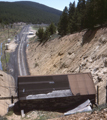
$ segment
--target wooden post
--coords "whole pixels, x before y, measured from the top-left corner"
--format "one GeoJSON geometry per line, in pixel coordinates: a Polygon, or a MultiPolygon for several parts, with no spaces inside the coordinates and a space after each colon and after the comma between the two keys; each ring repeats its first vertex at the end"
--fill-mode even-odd
{"type": "Polygon", "coordinates": [[[97,103],[99,106],[99,86],[97,86],[97,103]]]}
{"type": "Polygon", "coordinates": [[[13,105],[14,100],[13,102],[13,96],[11,96],[11,102],[13,105]]]}
{"type": "Polygon", "coordinates": [[[107,102],[107,82],[106,84],[106,104],[107,102]]]}

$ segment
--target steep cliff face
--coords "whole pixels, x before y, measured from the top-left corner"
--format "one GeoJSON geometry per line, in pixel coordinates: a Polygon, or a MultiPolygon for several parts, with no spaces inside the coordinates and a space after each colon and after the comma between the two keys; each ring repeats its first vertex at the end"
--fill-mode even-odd
{"type": "MultiPolygon", "coordinates": [[[[0,70],[0,98],[5,97],[10,97],[15,95],[15,82],[13,78],[13,77],[6,73],[0,70]]],[[[8,107],[11,103],[11,100],[5,99],[7,100],[0,100],[0,116],[2,116],[6,114],[8,109],[8,107]]]]}
{"type": "Polygon", "coordinates": [[[87,72],[91,72],[93,77],[94,82],[96,87],[99,86],[100,86],[100,104],[105,103],[106,90],[105,87],[106,85],[107,69],[107,28],[100,28],[102,29],[97,29],[93,31],[86,31],[69,35],[65,36],[61,38],[57,38],[53,40],[47,42],[47,43],[43,45],[39,45],[39,42],[30,41],[29,45],[27,49],[27,58],[31,75],[36,75],[55,74],[74,73],[83,72],[81,73],[87,72]]]}

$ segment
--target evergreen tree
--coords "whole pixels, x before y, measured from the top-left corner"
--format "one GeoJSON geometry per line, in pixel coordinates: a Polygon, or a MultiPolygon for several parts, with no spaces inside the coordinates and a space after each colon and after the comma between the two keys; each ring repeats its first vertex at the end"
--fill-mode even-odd
{"type": "Polygon", "coordinates": [[[75,10],[75,12],[72,18],[71,20],[70,18],[70,24],[69,22],[70,28],[70,33],[72,33],[76,31],[78,31],[78,21],[77,10],[75,10]]]}
{"type": "Polygon", "coordinates": [[[50,35],[54,34],[55,32],[56,34],[56,28],[54,24],[55,23],[51,23],[48,29],[49,29],[50,35]]]}
{"type": "Polygon", "coordinates": [[[105,14],[104,15],[105,21],[107,21],[107,0],[105,0],[105,4],[104,11],[105,14]]]}
{"type": "Polygon", "coordinates": [[[0,23],[2,23],[2,19],[0,17],[0,23]]]}
{"type": "Polygon", "coordinates": [[[39,28],[38,31],[37,33],[36,31],[36,34],[40,40],[40,42],[43,42],[44,36],[44,32],[43,28],[39,28]]]}
{"type": "Polygon", "coordinates": [[[70,33],[74,32],[76,30],[75,26],[76,28],[75,24],[76,26],[76,20],[74,19],[76,19],[75,6],[75,2],[72,3],[74,4],[70,3],[69,6],[69,29],[70,33]]]}
{"type": "Polygon", "coordinates": [[[85,8],[85,0],[79,0],[77,6],[79,13],[81,13],[85,8]]]}
{"type": "Polygon", "coordinates": [[[69,23],[68,14],[68,10],[66,6],[65,9],[64,9],[62,14],[60,18],[60,20],[58,24],[58,31],[61,36],[62,34],[62,36],[67,34],[68,32],[69,34],[69,23]]]}
{"type": "Polygon", "coordinates": [[[78,22],[80,26],[79,28],[80,30],[84,28],[84,24],[85,12],[86,8],[85,10],[86,7],[85,2],[85,0],[79,0],[77,5],[78,17],[78,22]]]}
{"type": "Polygon", "coordinates": [[[75,12],[75,3],[74,1],[72,5],[72,3],[69,4],[69,19],[73,19],[72,18],[75,12]]]}
{"type": "Polygon", "coordinates": [[[105,21],[104,15],[105,13],[104,14],[105,10],[104,12],[105,6],[105,0],[93,0],[93,6],[94,4],[93,9],[94,14],[95,24],[101,24],[102,25],[105,21]]]}
{"type": "Polygon", "coordinates": [[[44,39],[43,37],[44,41],[49,39],[50,37],[50,31],[48,26],[44,32],[44,39]]]}
{"type": "Polygon", "coordinates": [[[94,17],[95,19],[93,8],[94,7],[93,0],[87,0],[86,5],[86,10],[84,20],[84,24],[85,28],[91,28],[91,30],[94,26],[95,24],[95,20],[94,17]]]}

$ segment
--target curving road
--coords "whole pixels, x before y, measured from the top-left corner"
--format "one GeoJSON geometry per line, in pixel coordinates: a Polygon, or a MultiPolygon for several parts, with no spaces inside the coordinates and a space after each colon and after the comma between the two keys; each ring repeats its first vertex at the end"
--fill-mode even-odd
{"type": "Polygon", "coordinates": [[[18,65],[19,75],[22,76],[26,76],[28,73],[27,68],[27,64],[26,66],[27,63],[25,59],[26,55],[26,47],[27,43],[26,38],[27,40],[27,34],[29,30],[29,26],[25,26],[19,36],[20,44],[19,42],[18,53],[18,65]]]}

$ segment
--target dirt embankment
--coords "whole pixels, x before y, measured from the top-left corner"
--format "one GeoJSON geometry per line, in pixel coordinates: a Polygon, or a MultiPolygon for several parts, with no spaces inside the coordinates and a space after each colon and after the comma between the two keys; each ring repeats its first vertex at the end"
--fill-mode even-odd
{"type": "Polygon", "coordinates": [[[30,44],[27,50],[27,58],[31,75],[36,75],[55,74],[60,74],[65,73],[63,74],[70,73],[87,72],[91,72],[93,77],[94,82],[96,87],[99,86],[100,86],[100,104],[101,104],[105,103],[106,97],[106,92],[105,85],[106,87],[107,69],[107,28],[100,28],[102,29],[97,29],[93,31],[90,31],[86,32],[86,31],[69,35],[66,36],[61,38],[57,38],[53,40],[49,41],[45,44],[43,45],[39,45],[39,42],[30,41],[30,44]]]}
{"type": "Polygon", "coordinates": [[[107,120],[107,109],[103,109],[102,111],[96,111],[92,113],[79,113],[71,115],[58,118],[52,119],[48,119],[51,120],[107,120]]]}
{"type": "MultiPolygon", "coordinates": [[[[0,70],[0,98],[5,97],[11,97],[13,95],[14,97],[15,93],[15,82],[13,77],[6,73],[0,70]]],[[[11,100],[7,100],[9,99],[5,100],[0,100],[0,116],[2,116],[6,114],[8,109],[8,107],[11,103],[11,100]]]]}

